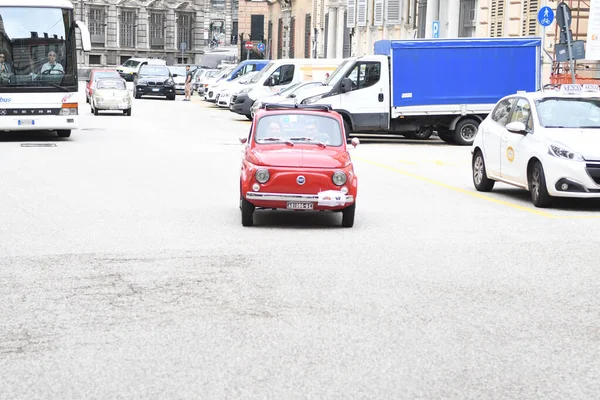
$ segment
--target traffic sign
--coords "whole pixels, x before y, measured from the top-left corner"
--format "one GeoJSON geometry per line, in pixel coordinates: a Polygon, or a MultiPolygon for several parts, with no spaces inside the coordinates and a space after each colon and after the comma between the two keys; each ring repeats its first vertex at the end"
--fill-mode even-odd
{"type": "Polygon", "coordinates": [[[245,48],[248,49],[252,49],[253,47],[253,43],[250,41],[249,41],[245,43],[245,48]]]}
{"type": "Polygon", "coordinates": [[[560,28],[565,30],[571,26],[571,20],[572,22],[571,14],[571,10],[567,4],[563,2],[558,5],[556,14],[557,22],[560,28]]]}
{"type": "Polygon", "coordinates": [[[440,24],[440,22],[438,21],[433,21],[432,26],[432,37],[435,38],[439,38],[440,24]]]}
{"type": "Polygon", "coordinates": [[[554,12],[550,7],[546,6],[545,6],[539,10],[538,15],[538,22],[544,27],[551,25],[554,20],[554,12]]]}
{"type": "Polygon", "coordinates": [[[257,48],[260,52],[264,52],[265,48],[265,44],[262,42],[261,42],[257,44],[257,48]]]}

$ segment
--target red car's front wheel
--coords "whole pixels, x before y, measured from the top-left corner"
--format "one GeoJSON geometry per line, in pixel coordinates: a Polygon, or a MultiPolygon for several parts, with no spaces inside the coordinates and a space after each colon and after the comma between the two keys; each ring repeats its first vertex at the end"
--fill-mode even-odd
{"type": "Polygon", "coordinates": [[[245,226],[253,226],[253,216],[255,208],[254,205],[253,205],[240,195],[240,203],[241,217],[242,225],[245,226]]]}

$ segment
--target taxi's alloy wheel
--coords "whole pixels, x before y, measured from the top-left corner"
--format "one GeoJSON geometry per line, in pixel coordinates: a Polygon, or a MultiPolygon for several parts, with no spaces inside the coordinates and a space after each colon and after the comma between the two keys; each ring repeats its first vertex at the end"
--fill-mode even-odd
{"type": "Polygon", "coordinates": [[[488,192],[492,190],[494,186],[495,181],[488,178],[487,175],[484,159],[482,154],[480,150],[476,150],[473,159],[472,163],[473,181],[475,188],[479,191],[484,192],[488,192]]]}
{"type": "Polygon", "coordinates": [[[255,208],[254,205],[253,205],[244,198],[240,196],[240,203],[241,215],[242,225],[247,227],[249,226],[253,226],[253,216],[255,208]]]}
{"type": "Polygon", "coordinates": [[[353,227],[354,224],[355,214],[356,203],[353,203],[352,205],[346,208],[342,211],[342,227],[346,227],[348,228],[353,227]]]}
{"type": "Polygon", "coordinates": [[[550,206],[553,198],[549,195],[546,184],[545,176],[542,165],[538,160],[533,165],[529,173],[529,190],[531,194],[532,203],[539,208],[545,208],[550,206]]]}

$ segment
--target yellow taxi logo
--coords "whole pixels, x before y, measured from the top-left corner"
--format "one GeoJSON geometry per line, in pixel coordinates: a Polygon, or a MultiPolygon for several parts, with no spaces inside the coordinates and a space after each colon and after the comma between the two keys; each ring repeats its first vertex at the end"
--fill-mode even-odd
{"type": "Polygon", "coordinates": [[[506,153],[507,159],[511,162],[513,162],[515,157],[514,150],[513,148],[509,146],[507,149],[506,153]]]}

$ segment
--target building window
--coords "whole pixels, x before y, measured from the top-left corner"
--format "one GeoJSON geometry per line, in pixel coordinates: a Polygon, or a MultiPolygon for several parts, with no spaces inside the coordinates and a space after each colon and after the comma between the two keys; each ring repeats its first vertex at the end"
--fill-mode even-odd
{"type": "Polygon", "coordinates": [[[312,20],[311,15],[312,14],[309,13],[305,14],[305,30],[304,34],[305,38],[304,57],[305,58],[311,58],[311,51],[310,53],[311,45],[311,32],[312,20]]]}
{"type": "Polygon", "coordinates": [[[192,34],[191,36],[192,28],[192,16],[188,13],[180,13],[177,20],[177,37],[179,42],[178,45],[178,49],[181,50],[181,42],[186,44],[185,50],[190,50],[192,47],[192,34]]]}
{"type": "Polygon", "coordinates": [[[121,55],[120,58],[120,63],[121,65],[125,63],[125,62],[131,58],[132,58],[132,56],[126,55],[121,55]]]}
{"type": "Polygon", "coordinates": [[[539,11],[539,0],[524,0],[523,3],[522,31],[522,36],[535,36],[537,33],[538,22],[537,19],[537,15],[539,11]]]}
{"type": "Polygon", "coordinates": [[[91,42],[95,44],[105,44],[105,31],[106,19],[105,10],[102,8],[90,8],[89,15],[89,30],[90,34],[91,42]]]}
{"type": "Polygon", "coordinates": [[[295,21],[295,17],[291,17],[289,33],[289,49],[288,58],[295,58],[295,30],[296,26],[295,21]]]}
{"type": "Polygon", "coordinates": [[[164,48],[164,27],[165,17],[163,13],[158,13],[154,12],[150,14],[150,43],[151,47],[156,48],[164,48]]]}
{"type": "Polygon", "coordinates": [[[92,65],[101,65],[102,61],[102,56],[100,55],[91,55],[90,53],[89,58],[89,64],[92,65]]]}
{"type": "Polygon", "coordinates": [[[459,37],[471,37],[475,36],[476,18],[476,12],[477,0],[461,0],[460,3],[459,26],[459,37]]]}
{"type": "Polygon", "coordinates": [[[226,0],[211,0],[211,9],[225,9],[226,7],[226,0]]]}
{"type": "Polygon", "coordinates": [[[417,4],[417,27],[418,33],[417,31],[418,38],[425,38],[426,26],[427,1],[428,0],[419,0],[417,4]]]}
{"type": "Polygon", "coordinates": [[[503,37],[504,33],[504,20],[505,0],[491,0],[490,9],[490,37],[503,37]]]}
{"type": "Polygon", "coordinates": [[[277,59],[281,59],[282,58],[283,40],[283,19],[279,17],[278,24],[278,38],[277,55],[277,59]]]}
{"type": "Polygon", "coordinates": [[[264,15],[251,15],[251,25],[250,29],[251,31],[251,35],[250,40],[257,41],[264,41],[264,15]]]}
{"type": "Polygon", "coordinates": [[[131,48],[135,48],[135,26],[136,12],[132,10],[123,10],[120,15],[119,27],[120,43],[121,47],[131,48]]]}
{"type": "Polygon", "coordinates": [[[232,3],[232,20],[236,21],[238,18],[239,12],[238,14],[239,8],[239,0],[233,0],[232,3]]]}
{"type": "Polygon", "coordinates": [[[268,30],[267,43],[268,47],[266,51],[267,51],[267,58],[269,58],[271,56],[272,52],[272,48],[271,44],[273,39],[273,22],[271,21],[269,21],[268,26],[268,30]]]}

